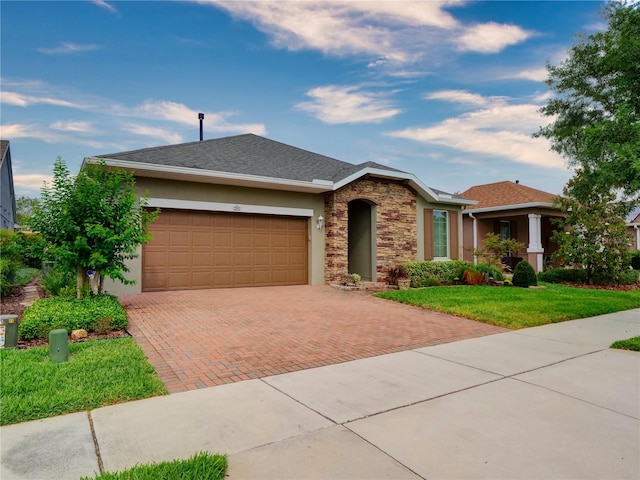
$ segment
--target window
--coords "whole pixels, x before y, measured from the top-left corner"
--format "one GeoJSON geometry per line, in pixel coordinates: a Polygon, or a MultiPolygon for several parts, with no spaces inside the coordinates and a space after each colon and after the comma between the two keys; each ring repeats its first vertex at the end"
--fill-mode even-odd
{"type": "Polygon", "coordinates": [[[441,210],[433,210],[434,252],[434,258],[448,258],[448,212],[441,210]]]}
{"type": "Polygon", "coordinates": [[[505,241],[503,240],[508,240],[512,237],[511,236],[510,222],[508,221],[501,220],[500,223],[500,240],[505,241]]]}

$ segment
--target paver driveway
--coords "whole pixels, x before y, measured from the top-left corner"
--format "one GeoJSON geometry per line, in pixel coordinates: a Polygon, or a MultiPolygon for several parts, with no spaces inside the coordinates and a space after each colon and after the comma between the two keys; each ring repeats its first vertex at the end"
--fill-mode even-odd
{"type": "Polygon", "coordinates": [[[172,393],[273,375],[501,332],[505,329],[473,321],[376,298],[366,292],[345,292],[326,286],[290,286],[144,293],[119,297],[129,316],[129,330],[157,370],[160,378],[172,393]]]}

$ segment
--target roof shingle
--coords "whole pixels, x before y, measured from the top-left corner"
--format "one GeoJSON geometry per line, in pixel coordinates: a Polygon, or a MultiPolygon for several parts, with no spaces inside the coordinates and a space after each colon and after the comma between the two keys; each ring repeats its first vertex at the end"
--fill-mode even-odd
{"type": "Polygon", "coordinates": [[[478,204],[468,207],[469,210],[482,208],[535,203],[553,203],[556,195],[509,181],[500,182],[475,186],[471,187],[461,194],[462,197],[478,201],[478,204]]]}
{"type": "Polygon", "coordinates": [[[229,137],[115,153],[100,155],[94,157],[144,163],[261,176],[271,178],[306,181],[321,180],[336,182],[358,171],[368,167],[399,172],[398,170],[371,162],[356,165],[311,152],[252,134],[245,134],[229,137]]]}

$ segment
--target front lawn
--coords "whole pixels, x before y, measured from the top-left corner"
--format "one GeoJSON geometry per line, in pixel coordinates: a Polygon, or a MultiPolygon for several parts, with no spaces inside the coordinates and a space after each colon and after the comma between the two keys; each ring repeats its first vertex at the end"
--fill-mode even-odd
{"type": "Polygon", "coordinates": [[[160,395],[167,394],[165,386],[157,377],[154,367],[147,362],[144,354],[132,338],[97,340],[69,344],[69,361],[62,363],[50,362],[48,346],[26,350],[0,350],[0,424],[5,425],[97,408],[103,406],[160,395]]]}
{"type": "Polygon", "coordinates": [[[626,310],[640,307],[640,290],[618,291],[583,289],[554,284],[542,284],[547,288],[541,289],[529,289],[514,287],[470,286],[452,286],[380,292],[377,296],[383,298],[472,319],[498,326],[513,329],[519,329],[626,310]]]}
{"type": "Polygon", "coordinates": [[[636,336],[638,337],[633,337],[629,339],[617,341],[612,344],[610,348],[621,349],[636,351],[640,352],[640,336],[636,336]]]}
{"type": "MultiPolygon", "coordinates": [[[[96,480],[146,480],[169,479],[192,480],[224,480],[227,468],[227,460],[226,456],[218,454],[214,455],[202,452],[186,460],[177,460],[166,462],[162,462],[145,465],[137,465],[129,469],[113,473],[107,472],[98,475],[93,478],[96,480]]],[[[84,477],[80,480],[92,480],[88,477],[84,477]]]]}

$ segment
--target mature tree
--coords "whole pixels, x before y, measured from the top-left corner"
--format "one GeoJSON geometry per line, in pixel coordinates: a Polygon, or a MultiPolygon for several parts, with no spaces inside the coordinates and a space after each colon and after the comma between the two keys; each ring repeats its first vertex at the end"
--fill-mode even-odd
{"type": "Polygon", "coordinates": [[[26,196],[21,196],[16,199],[16,220],[18,225],[23,226],[27,225],[35,207],[39,203],[39,199],[26,196]]]}
{"type": "MultiPolygon", "coordinates": [[[[540,129],[537,135],[550,139],[552,149],[565,157],[571,165],[589,172],[589,180],[616,192],[617,196],[633,202],[640,200],[640,3],[615,1],[607,4],[602,12],[608,24],[607,30],[590,35],[579,35],[566,60],[558,66],[548,66],[549,77],[546,83],[556,94],[541,111],[546,116],[554,117],[553,123],[540,129]]],[[[581,181],[581,177],[577,176],[575,181],[581,181]]]]}
{"type": "Polygon", "coordinates": [[[575,178],[569,181],[564,191],[565,195],[557,200],[561,208],[568,215],[563,219],[559,219],[555,222],[561,227],[553,235],[559,247],[553,257],[562,264],[585,269],[588,283],[619,283],[622,273],[627,267],[627,255],[631,242],[625,223],[626,204],[615,201],[614,192],[604,192],[596,186],[589,185],[590,174],[579,169],[575,178]]]}
{"type": "Polygon", "coordinates": [[[49,245],[48,255],[61,266],[76,272],[79,298],[86,280],[86,271],[94,272],[92,283],[98,293],[102,293],[105,276],[121,281],[126,284],[134,283],[123,275],[129,271],[126,261],[135,257],[136,247],[150,239],[147,225],[156,218],[157,213],[146,210],[146,199],[138,202],[133,175],[122,170],[107,168],[104,162],[86,165],[75,177],[71,175],[64,161],[58,157],[54,165],[54,178],[51,186],[46,185],[42,188],[41,201],[35,208],[30,223],[33,229],[41,233],[49,245]]]}
{"type": "Polygon", "coordinates": [[[579,35],[566,60],[558,66],[548,66],[549,77],[546,83],[556,94],[541,111],[545,115],[554,118],[554,122],[540,129],[537,135],[551,139],[551,148],[565,157],[576,172],[564,189],[559,203],[567,218],[558,222],[561,228],[554,237],[560,246],[555,257],[566,264],[579,266],[585,269],[590,282],[605,282],[619,280],[628,248],[628,242],[624,220],[627,214],[640,199],[640,5],[629,2],[612,1],[605,6],[603,13],[608,29],[591,35],[579,35]]]}

